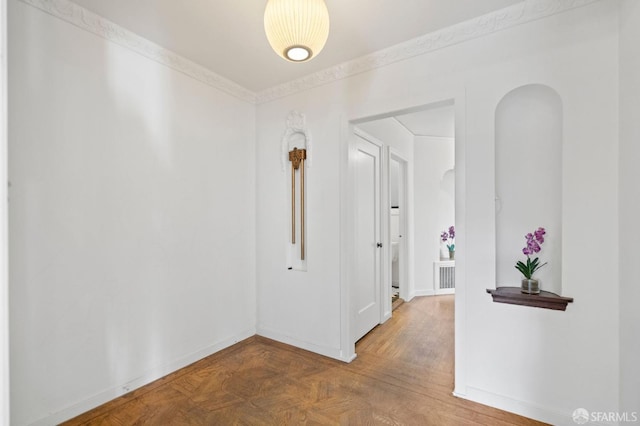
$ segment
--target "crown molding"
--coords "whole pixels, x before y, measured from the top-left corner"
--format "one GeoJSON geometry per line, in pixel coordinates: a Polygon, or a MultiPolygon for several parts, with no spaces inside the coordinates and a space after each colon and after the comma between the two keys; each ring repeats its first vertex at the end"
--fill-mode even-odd
{"type": "Polygon", "coordinates": [[[112,42],[118,44],[152,60],[182,73],[244,101],[254,104],[265,103],[346,78],[447,47],[570,10],[594,3],[601,0],[526,0],[517,4],[407,41],[373,53],[256,93],[249,90],[232,81],[225,78],[204,67],[150,41],[68,0],[19,0],[25,3],[112,42]]]}
{"type": "Polygon", "coordinates": [[[256,99],[258,104],[264,103],[349,77],[358,74],[408,59],[450,46],[484,36],[596,2],[601,0],[527,0],[518,4],[433,32],[318,72],[259,92],[256,99]]]}
{"type": "Polygon", "coordinates": [[[122,46],[158,63],[173,69],[235,97],[253,104],[257,103],[255,93],[219,75],[204,67],[150,41],[68,0],[19,0],[29,5],[96,35],[122,46]]]}

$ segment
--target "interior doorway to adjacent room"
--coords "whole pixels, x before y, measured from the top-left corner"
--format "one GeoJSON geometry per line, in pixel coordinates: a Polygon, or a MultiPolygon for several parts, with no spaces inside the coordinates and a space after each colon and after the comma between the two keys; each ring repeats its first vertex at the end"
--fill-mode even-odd
{"type": "MultiPolygon", "coordinates": [[[[377,191],[374,217],[379,214],[380,222],[363,222],[367,217],[361,204],[355,210],[355,261],[353,265],[354,285],[351,290],[356,305],[351,307],[356,319],[362,311],[379,304],[376,321],[369,321],[369,330],[391,317],[393,304],[403,300],[409,301],[416,296],[429,296],[455,293],[455,262],[447,247],[454,248],[455,232],[444,242],[441,233],[455,227],[455,108],[453,101],[445,101],[420,108],[392,113],[369,120],[363,119],[353,124],[352,144],[356,145],[364,140],[377,146],[381,155],[376,172],[380,178],[379,185],[367,186],[369,191],[373,188],[377,191]],[[374,256],[380,263],[362,262],[365,256],[374,256]],[[374,238],[364,233],[361,228],[371,230],[371,226],[375,226],[374,238]],[[371,274],[379,278],[372,281],[371,274]]],[[[350,162],[356,170],[356,179],[351,200],[360,204],[358,191],[366,180],[375,175],[372,170],[361,171],[362,159],[357,157],[355,162],[350,162]]],[[[367,332],[356,320],[356,340],[367,332]]]]}

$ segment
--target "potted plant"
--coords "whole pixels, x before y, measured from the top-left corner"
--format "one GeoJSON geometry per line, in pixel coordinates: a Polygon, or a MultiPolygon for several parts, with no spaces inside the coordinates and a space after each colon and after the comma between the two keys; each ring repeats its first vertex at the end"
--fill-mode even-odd
{"type": "Polygon", "coordinates": [[[447,243],[447,248],[449,252],[449,259],[455,259],[455,228],[452,224],[446,232],[446,230],[441,233],[441,238],[442,242],[447,243]]]}
{"type": "Polygon", "coordinates": [[[533,278],[533,274],[547,263],[540,264],[539,258],[537,257],[532,260],[530,256],[541,251],[541,246],[544,242],[545,228],[539,227],[536,231],[525,235],[526,241],[526,246],[521,250],[527,257],[526,263],[518,261],[514,267],[524,275],[521,284],[521,292],[529,294],[539,294],[540,292],[539,280],[533,278]]]}

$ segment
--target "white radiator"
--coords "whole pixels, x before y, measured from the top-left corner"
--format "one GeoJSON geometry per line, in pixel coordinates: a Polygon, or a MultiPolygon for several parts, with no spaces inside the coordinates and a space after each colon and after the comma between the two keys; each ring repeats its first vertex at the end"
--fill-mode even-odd
{"type": "Polygon", "coordinates": [[[435,294],[455,294],[455,260],[443,260],[441,261],[434,262],[434,278],[435,294]]]}

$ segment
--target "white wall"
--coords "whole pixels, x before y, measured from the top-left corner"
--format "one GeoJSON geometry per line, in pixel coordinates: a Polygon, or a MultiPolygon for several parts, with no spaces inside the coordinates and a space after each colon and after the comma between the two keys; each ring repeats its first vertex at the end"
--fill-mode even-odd
{"type": "MultiPolygon", "coordinates": [[[[456,222],[458,230],[456,313],[456,394],[556,424],[572,424],[571,413],[578,407],[594,410],[617,409],[619,397],[618,307],[617,210],[618,159],[617,146],[618,28],[617,3],[597,2],[561,14],[527,23],[267,103],[258,107],[258,260],[259,324],[274,336],[339,357],[350,358],[348,298],[348,253],[339,252],[349,238],[348,197],[340,188],[348,183],[348,160],[349,122],[448,99],[456,100],[456,144],[457,189],[456,222]],[[559,92],[565,106],[563,184],[563,293],[576,299],[564,312],[492,303],[485,289],[495,284],[494,127],[496,105],[505,94],[521,85],[545,84],[559,92]],[[282,239],[285,234],[283,188],[277,145],[284,130],[284,120],[291,109],[303,111],[314,134],[315,157],[309,185],[309,273],[293,275],[283,269],[282,239]],[[588,230],[607,230],[608,250],[602,250],[602,240],[588,230]]],[[[629,171],[629,177],[637,178],[637,172],[629,171]]]]}
{"type": "Polygon", "coordinates": [[[10,62],[9,66],[10,242],[11,400],[13,425],[57,423],[255,333],[255,173],[254,169],[255,107],[16,0],[9,0],[10,62]]]}
{"type": "MultiPolygon", "coordinates": [[[[0,243],[0,313],[0,362],[0,425],[9,425],[10,420],[9,413],[10,409],[9,384],[9,335],[8,264],[8,237],[7,222],[8,218],[7,189],[6,185],[0,185],[0,243]]],[[[0,0],[0,178],[4,181],[7,175],[7,31],[6,0],[0,0]]]]}
{"type": "Polygon", "coordinates": [[[640,239],[640,188],[638,184],[638,160],[640,156],[640,123],[637,119],[640,115],[640,52],[637,47],[640,36],[640,3],[633,0],[621,0],[620,5],[620,170],[619,176],[620,188],[619,198],[620,202],[620,221],[619,225],[620,235],[619,263],[620,269],[620,344],[621,411],[640,413],[640,366],[638,362],[640,358],[640,310],[637,305],[640,295],[640,287],[637,283],[637,273],[636,264],[639,251],[637,246],[640,239]]]}
{"type": "Polygon", "coordinates": [[[414,243],[415,251],[415,289],[416,295],[435,295],[434,278],[434,267],[433,262],[438,261],[445,252],[448,259],[448,250],[440,238],[441,232],[448,229],[451,225],[455,225],[455,201],[454,178],[455,157],[454,142],[453,138],[418,136],[415,140],[415,176],[414,189],[415,208],[414,212],[415,222],[414,243]]]}
{"type": "Polygon", "coordinates": [[[332,124],[340,119],[327,106],[311,108],[310,103],[297,102],[260,108],[257,119],[257,233],[258,333],[282,341],[334,357],[340,357],[340,321],[339,262],[340,208],[337,197],[340,191],[340,153],[339,149],[340,129],[332,124]],[[313,139],[313,157],[305,175],[306,187],[307,216],[306,221],[307,231],[306,272],[287,270],[285,251],[289,225],[287,212],[286,177],[281,167],[280,154],[280,142],[286,128],[285,120],[291,110],[297,110],[306,115],[307,128],[313,139]]]}
{"type": "Polygon", "coordinates": [[[476,73],[467,83],[466,206],[466,288],[467,384],[456,388],[458,392],[478,401],[517,410],[526,415],[556,424],[572,424],[571,414],[578,406],[593,411],[615,410],[618,399],[618,313],[617,224],[617,182],[617,18],[615,2],[599,2],[510,31],[511,41],[491,47],[502,50],[503,59],[476,73]],[[565,313],[490,303],[482,290],[495,282],[494,219],[494,114],[498,102],[510,90],[531,83],[545,84],[558,92],[564,104],[563,147],[563,203],[562,207],[563,243],[563,294],[576,299],[565,313]],[[602,241],[588,231],[593,230],[613,230],[607,237],[609,250],[601,250],[602,241]]]}

